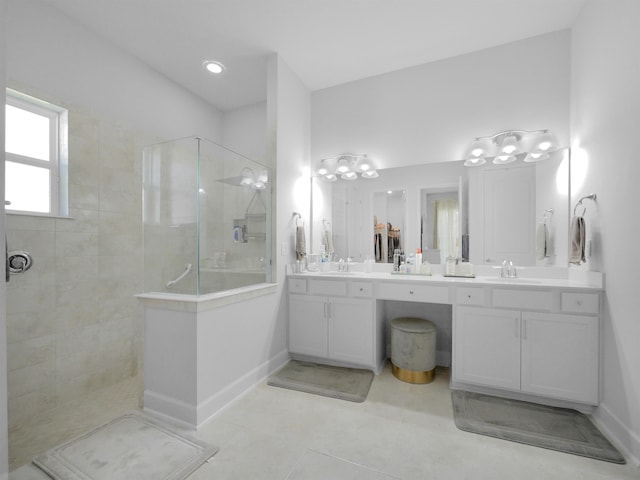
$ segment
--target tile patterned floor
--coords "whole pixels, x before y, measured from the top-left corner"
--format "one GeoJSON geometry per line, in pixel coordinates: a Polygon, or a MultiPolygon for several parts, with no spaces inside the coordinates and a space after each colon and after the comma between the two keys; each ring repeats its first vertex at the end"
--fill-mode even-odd
{"type": "MultiPolygon", "coordinates": [[[[452,416],[448,371],[439,369],[435,382],[428,385],[412,385],[395,380],[388,366],[374,380],[367,401],[359,404],[267,386],[265,382],[253,389],[197,431],[188,433],[218,446],[220,450],[211,460],[190,476],[188,480],[316,480],[348,480],[479,479],[560,480],[575,479],[588,480],[639,479],[640,470],[632,465],[617,465],[463,432],[455,427],[452,416]]],[[[11,473],[10,480],[47,480],[45,476],[28,464],[11,473]]]]}

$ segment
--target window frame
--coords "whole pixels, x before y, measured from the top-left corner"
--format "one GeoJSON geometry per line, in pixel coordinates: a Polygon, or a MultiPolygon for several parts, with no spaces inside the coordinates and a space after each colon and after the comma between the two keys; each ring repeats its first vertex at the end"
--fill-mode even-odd
{"type": "Polygon", "coordinates": [[[50,181],[49,189],[50,203],[50,212],[41,212],[11,209],[10,206],[5,207],[6,213],[11,214],[57,217],[65,217],[69,216],[68,202],[68,111],[61,107],[11,89],[6,89],[6,104],[45,117],[49,118],[49,160],[42,160],[5,151],[5,163],[9,161],[19,164],[48,169],[50,181]]]}

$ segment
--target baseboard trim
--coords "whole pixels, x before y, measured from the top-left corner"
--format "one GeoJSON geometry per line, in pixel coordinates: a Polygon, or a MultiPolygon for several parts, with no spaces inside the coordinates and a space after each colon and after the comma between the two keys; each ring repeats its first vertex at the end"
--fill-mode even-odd
{"type": "Polygon", "coordinates": [[[628,426],[619,419],[605,404],[601,404],[594,412],[592,416],[593,421],[597,426],[621,452],[629,462],[634,464],[635,466],[640,467],[640,436],[628,428],[628,426]]]}
{"type": "Polygon", "coordinates": [[[197,414],[195,406],[179,400],[148,390],[144,390],[143,411],[148,412],[152,414],[178,423],[183,426],[194,428],[196,423],[197,414]]]}
{"type": "Polygon", "coordinates": [[[197,410],[197,421],[194,427],[198,429],[245,394],[271,374],[286,364],[290,360],[289,351],[286,348],[233,382],[198,405],[197,410]]]}

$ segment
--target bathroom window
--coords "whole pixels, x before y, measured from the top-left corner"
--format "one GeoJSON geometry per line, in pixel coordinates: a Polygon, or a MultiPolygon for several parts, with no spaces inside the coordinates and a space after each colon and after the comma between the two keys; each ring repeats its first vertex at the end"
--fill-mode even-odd
{"type": "Polygon", "coordinates": [[[5,115],[5,200],[11,203],[5,207],[8,212],[39,215],[60,216],[68,216],[67,169],[67,111],[60,107],[13,90],[7,89],[5,115]]]}

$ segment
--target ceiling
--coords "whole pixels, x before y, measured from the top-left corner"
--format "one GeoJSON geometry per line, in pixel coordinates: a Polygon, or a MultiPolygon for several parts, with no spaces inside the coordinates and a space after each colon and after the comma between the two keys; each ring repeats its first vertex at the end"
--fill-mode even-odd
{"type": "Polygon", "coordinates": [[[137,57],[155,69],[223,111],[265,100],[266,95],[266,58],[275,51],[312,91],[571,27],[585,0],[44,0],[58,9],[137,57]],[[209,59],[221,61],[227,68],[220,76],[214,77],[202,69],[202,62],[209,59]]]}

